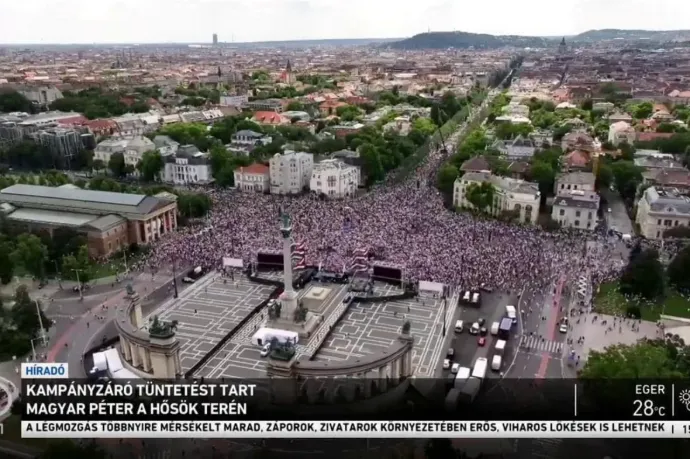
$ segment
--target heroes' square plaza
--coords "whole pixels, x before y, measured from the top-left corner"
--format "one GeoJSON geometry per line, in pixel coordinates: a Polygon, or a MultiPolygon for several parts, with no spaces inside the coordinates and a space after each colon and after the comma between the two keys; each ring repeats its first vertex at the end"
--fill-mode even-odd
{"type": "MultiPolygon", "coordinates": [[[[445,311],[440,299],[423,293],[417,298],[383,302],[352,303],[348,309],[343,301],[348,294],[346,285],[312,282],[296,293],[301,300],[314,285],[331,291],[319,313],[324,317],[308,338],[301,339],[295,347],[297,357],[304,356],[315,360],[335,362],[361,358],[390,348],[400,333],[405,320],[411,323],[411,334],[414,338],[413,359],[414,376],[421,378],[434,377],[445,353],[443,332],[444,312],[448,323],[453,312],[450,307],[445,311]]],[[[183,371],[187,372],[259,305],[267,299],[275,287],[254,282],[245,275],[235,274],[234,278],[223,277],[217,272],[211,272],[180,293],[179,298],[168,301],[152,313],[167,321],[178,320],[177,337],[181,345],[180,357],[183,371]]],[[[255,331],[268,325],[268,306],[265,306],[232,335],[226,344],[194,373],[194,377],[219,378],[262,378],[266,376],[266,359],[260,356],[261,347],[251,342],[255,331]]],[[[374,282],[374,296],[388,296],[403,293],[400,288],[388,284],[374,282]]],[[[283,272],[260,273],[262,278],[282,280],[283,272]]]]}

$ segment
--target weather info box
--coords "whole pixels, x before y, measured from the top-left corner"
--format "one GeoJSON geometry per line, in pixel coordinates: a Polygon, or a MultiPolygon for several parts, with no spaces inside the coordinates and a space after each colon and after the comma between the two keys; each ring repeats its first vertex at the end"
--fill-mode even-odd
{"type": "Polygon", "coordinates": [[[56,370],[39,370],[26,364],[22,368],[22,436],[26,438],[233,438],[411,438],[686,438],[690,437],[690,381],[485,380],[477,393],[451,401],[447,395],[448,387],[444,380],[407,379],[393,382],[368,379],[297,380],[287,379],[259,380],[130,380],[92,381],[67,379],[56,370]]]}

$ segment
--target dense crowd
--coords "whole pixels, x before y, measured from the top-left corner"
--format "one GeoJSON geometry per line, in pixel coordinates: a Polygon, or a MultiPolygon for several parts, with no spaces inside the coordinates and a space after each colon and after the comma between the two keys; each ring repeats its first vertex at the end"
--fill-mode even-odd
{"type": "Polygon", "coordinates": [[[589,270],[597,279],[607,277],[620,268],[608,255],[607,244],[603,244],[604,249],[593,253],[587,252],[584,237],[563,232],[548,233],[536,227],[512,225],[494,220],[478,218],[469,214],[451,212],[445,208],[442,196],[428,180],[444,158],[436,149],[405,183],[383,185],[358,198],[343,200],[325,200],[315,196],[299,196],[291,197],[222,190],[209,191],[214,205],[204,227],[185,228],[176,233],[166,235],[154,248],[147,262],[154,266],[167,265],[173,256],[182,264],[220,267],[223,257],[241,258],[247,263],[255,262],[258,252],[281,252],[280,216],[283,211],[291,216],[294,240],[306,243],[306,263],[339,272],[347,268],[353,250],[368,248],[376,255],[374,260],[402,268],[404,278],[411,280],[426,280],[467,288],[477,288],[482,285],[503,289],[519,289],[526,285],[536,286],[550,282],[560,276],[589,270]]]}

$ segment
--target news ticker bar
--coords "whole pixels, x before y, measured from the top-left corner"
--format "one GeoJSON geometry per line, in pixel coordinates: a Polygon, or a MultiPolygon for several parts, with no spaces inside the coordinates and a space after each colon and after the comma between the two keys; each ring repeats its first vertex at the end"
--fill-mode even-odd
{"type": "Polygon", "coordinates": [[[630,422],[608,421],[426,421],[173,421],[22,421],[22,438],[123,438],[244,438],[304,439],[369,438],[393,439],[414,438],[559,438],[681,438],[690,439],[690,423],[679,421],[634,421],[630,422]]]}
{"type": "MultiPolygon", "coordinates": [[[[496,421],[527,420],[543,420],[556,421],[567,419],[584,421],[635,420],[690,420],[690,381],[546,380],[537,381],[487,380],[475,399],[460,398],[455,407],[450,407],[443,399],[390,404],[386,406],[379,406],[373,389],[365,396],[362,386],[373,381],[343,379],[307,381],[277,380],[177,381],[143,380],[98,382],[66,379],[46,380],[23,379],[22,384],[22,419],[27,420],[79,421],[103,419],[107,420],[138,421],[166,419],[216,421],[249,420],[289,420],[297,418],[308,420],[391,420],[430,421],[435,419],[458,420],[489,419],[496,421]],[[273,397],[277,394],[295,394],[289,402],[273,397]]],[[[426,384],[437,393],[446,394],[445,380],[416,380],[412,383],[418,388],[426,384]]]]}

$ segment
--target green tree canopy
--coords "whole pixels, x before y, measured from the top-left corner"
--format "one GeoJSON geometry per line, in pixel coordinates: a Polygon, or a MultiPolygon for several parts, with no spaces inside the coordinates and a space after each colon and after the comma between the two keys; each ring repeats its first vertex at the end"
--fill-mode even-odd
{"type": "Polygon", "coordinates": [[[23,94],[13,90],[2,90],[0,93],[0,113],[17,112],[22,112],[33,113],[34,111],[32,104],[23,94]]]}
{"type": "Polygon", "coordinates": [[[634,164],[632,161],[620,160],[612,163],[611,167],[614,183],[621,196],[628,199],[633,199],[636,194],[637,188],[642,181],[642,169],[634,164]]]}
{"type": "Polygon", "coordinates": [[[672,260],[667,269],[669,283],[678,290],[685,293],[690,292],[690,245],[679,252],[672,260]]]}
{"type": "Polygon", "coordinates": [[[459,175],[459,171],[455,166],[451,164],[447,164],[440,169],[438,173],[437,180],[437,187],[440,191],[449,196],[453,194],[453,190],[455,181],[459,175]]]}
{"type": "Polygon", "coordinates": [[[40,238],[32,234],[24,233],[18,236],[14,250],[10,256],[15,265],[24,267],[23,268],[38,279],[43,279],[45,276],[45,264],[48,259],[48,251],[46,247],[42,242],[40,238]]]}
{"type": "Polygon", "coordinates": [[[111,155],[108,164],[108,168],[114,176],[119,177],[124,177],[127,171],[124,154],[120,152],[116,152],[111,155]]]}
{"type": "Polygon", "coordinates": [[[82,245],[78,250],[76,254],[65,255],[62,260],[62,264],[63,278],[77,281],[78,277],[80,284],[87,284],[91,279],[90,262],[88,248],[86,245],[82,245]]]}
{"type": "Polygon", "coordinates": [[[641,341],[633,345],[626,345],[620,344],[607,347],[603,352],[591,351],[585,364],[579,374],[580,378],[593,379],[611,379],[616,378],[635,379],[680,378],[684,376],[682,372],[678,370],[675,362],[670,358],[666,349],[656,344],[645,341],[641,341]]]}
{"type": "Polygon", "coordinates": [[[165,164],[160,152],[154,150],[144,152],[141,159],[138,164],[137,167],[142,175],[142,178],[147,181],[153,181],[159,178],[161,172],[164,168],[165,164]]]}
{"type": "Polygon", "coordinates": [[[664,288],[664,273],[663,268],[659,260],[659,255],[657,251],[652,249],[644,249],[636,256],[630,260],[623,273],[620,280],[620,290],[622,294],[640,296],[650,300],[658,298],[663,294],[664,288]]]}
{"type": "Polygon", "coordinates": [[[493,185],[488,182],[483,182],[480,184],[475,182],[468,184],[465,190],[465,195],[468,202],[473,205],[475,209],[484,212],[488,212],[491,208],[493,206],[494,198],[496,191],[493,185]]]}

